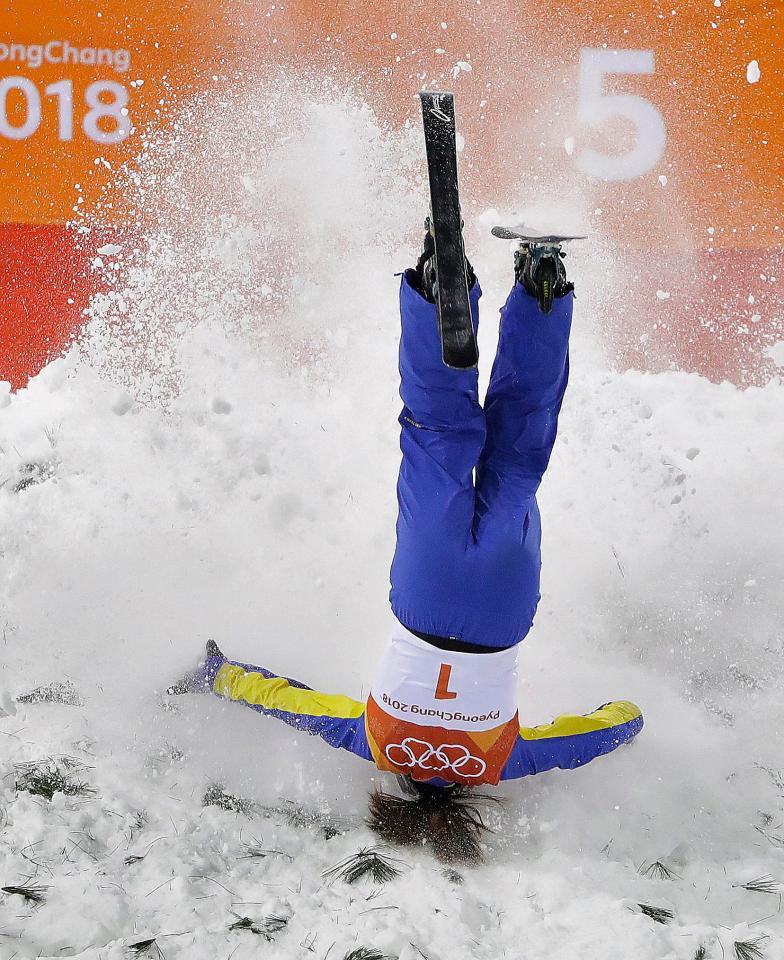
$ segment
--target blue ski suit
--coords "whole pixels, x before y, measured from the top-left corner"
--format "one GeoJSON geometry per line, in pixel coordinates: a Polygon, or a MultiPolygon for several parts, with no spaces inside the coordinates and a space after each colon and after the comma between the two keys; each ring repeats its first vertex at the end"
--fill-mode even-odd
{"type": "MultiPolygon", "coordinates": [[[[416,292],[411,271],[402,278],[400,293],[401,333],[399,360],[403,409],[400,416],[402,461],[398,483],[397,545],[391,571],[391,606],[396,617],[407,630],[498,650],[518,644],[530,630],[539,598],[541,529],[536,493],[549,461],[568,377],[568,345],[574,295],[556,298],[551,314],[545,315],[520,283],[515,284],[502,310],[498,347],[483,408],[478,401],[478,370],[454,370],[443,366],[435,306],[416,292]]],[[[298,681],[279,676],[262,667],[229,660],[212,655],[190,679],[191,687],[239,702],[386,768],[367,718],[377,704],[315,691],[298,681]]],[[[631,740],[644,725],[640,709],[628,701],[615,701],[583,716],[563,715],[548,724],[526,728],[509,720],[512,729],[494,782],[538,773],[556,767],[575,768],[631,740]]],[[[464,764],[456,748],[433,748],[423,760],[419,741],[409,740],[419,751],[415,762],[432,770],[452,758],[454,767],[464,764]]],[[[479,284],[470,291],[473,323],[478,327],[479,284]]]]}
{"type": "MultiPolygon", "coordinates": [[[[391,570],[391,605],[397,619],[410,630],[494,648],[513,646],[529,632],[539,598],[541,526],[536,493],[550,458],[568,377],[568,347],[574,294],[555,299],[551,314],[545,315],[520,283],[515,284],[502,310],[498,346],[483,410],[478,399],[478,370],[453,370],[443,364],[434,305],[424,300],[404,275],[401,289],[400,391],[404,406],[400,417],[402,460],[398,484],[397,546],[391,570]]],[[[473,321],[478,330],[478,302],[482,292],[477,281],[470,292],[473,321]]]]}

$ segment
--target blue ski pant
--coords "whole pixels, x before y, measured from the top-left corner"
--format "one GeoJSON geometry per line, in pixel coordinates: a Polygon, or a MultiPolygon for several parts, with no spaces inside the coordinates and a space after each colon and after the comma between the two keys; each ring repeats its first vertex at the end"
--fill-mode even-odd
{"type": "MultiPolygon", "coordinates": [[[[410,630],[496,648],[512,646],[524,638],[531,627],[539,598],[541,528],[536,493],[549,461],[568,377],[568,346],[574,294],[557,298],[549,316],[542,313],[535,298],[516,282],[501,312],[498,346],[484,405],[479,405],[477,369],[455,370],[443,365],[435,304],[427,302],[403,275],[400,292],[401,333],[399,359],[403,409],[400,416],[402,461],[398,481],[397,543],[391,570],[391,605],[396,618],[410,630]]],[[[470,292],[473,323],[478,328],[479,283],[470,292]]]]}

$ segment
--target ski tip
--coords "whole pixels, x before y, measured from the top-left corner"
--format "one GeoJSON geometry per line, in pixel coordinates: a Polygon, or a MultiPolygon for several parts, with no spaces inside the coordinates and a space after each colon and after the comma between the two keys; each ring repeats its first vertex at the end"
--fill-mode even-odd
{"type": "Polygon", "coordinates": [[[436,99],[447,98],[454,101],[454,94],[449,91],[439,91],[421,90],[418,95],[422,101],[428,101],[436,99]]]}
{"type": "Polygon", "coordinates": [[[492,235],[498,238],[506,240],[520,240],[529,242],[550,243],[559,243],[574,240],[587,239],[587,235],[549,233],[549,234],[521,224],[511,228],[498,225],[493,227],[491,231],[492,235]]]}
{"type": "Polygon", "coordinates": [[[434,119],[453,126],[455,121],[455,99],[454,94],[444,91],[426,91],[422,90],[419,94],[423,119],[426,129],[434,119]]]}

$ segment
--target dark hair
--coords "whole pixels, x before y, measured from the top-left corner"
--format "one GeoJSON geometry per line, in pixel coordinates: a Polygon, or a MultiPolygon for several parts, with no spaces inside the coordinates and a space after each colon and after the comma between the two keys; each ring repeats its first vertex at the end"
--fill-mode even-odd
{"type": "Polygon", "coordinates": [[[400,845],[423,845],[429,847],[437,858],[445,862],[479,863],[482,859],[480,840],[482,833],[489,832],[477,805],[482,802],[499,802],[499,798],[477,793],[464,786],[439,787],[406,779],[405,790],[414,796],[410,800],[377,790],[370,794],[368,825],[386,841],[400,845]]]}

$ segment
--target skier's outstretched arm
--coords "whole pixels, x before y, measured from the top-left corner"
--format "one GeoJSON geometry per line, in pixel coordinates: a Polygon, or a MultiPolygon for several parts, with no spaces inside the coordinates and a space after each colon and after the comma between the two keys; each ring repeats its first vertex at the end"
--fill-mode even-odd
{"type": "MultiPolygon", "coordinates": [[[[207,692],[245,705],[263,714],[274,717],[297,729],[322,738],[332,747],[345,749],[367,760],[373,760],[365,732],[365,704],[345,696],[315,691],[298,681],[277,675],[262,667],[228,660],[221,653],[207,656],[197,672],[187,678],[185,684],[189,692],[207,692]]],[[[175,692],[187,692],[181,688],[175,692]]]]}
{"type": "Polygon", "coordinates": [[[514,779],[544,772],[554,768],[573,769],[611,751],[633,739],[643,727],[642,713],[636,705],[628,701],[617,701],[606,704],[589,714],[582,716],[565,715],[557,717],[551,723],[533,727],[521,727],[518,737],[500,779],[514,779]]]}

